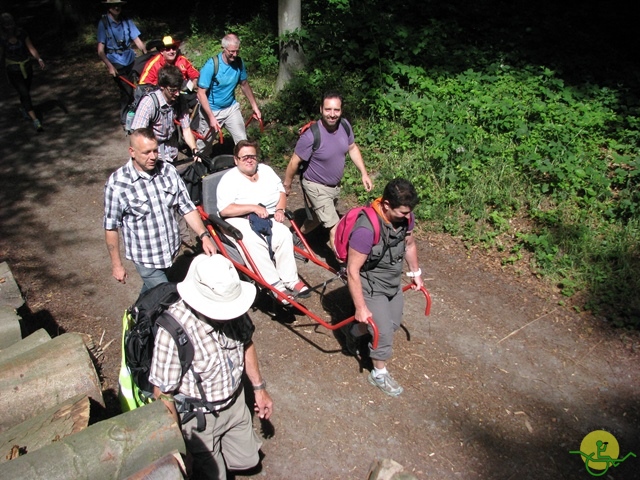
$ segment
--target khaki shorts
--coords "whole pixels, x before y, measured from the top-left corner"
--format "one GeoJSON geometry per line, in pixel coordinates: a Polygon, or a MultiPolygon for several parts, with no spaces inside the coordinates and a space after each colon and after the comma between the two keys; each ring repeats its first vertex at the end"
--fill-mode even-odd
{"type": "Polygon", "coordinates": [[[331,187],[316,183],[303,178],[302,181],[302,187],[315,214],[320,222],[327,228],[331,228],[339,222],[339,216],[336,207],[340,191],[340,186],[331,187]]]}

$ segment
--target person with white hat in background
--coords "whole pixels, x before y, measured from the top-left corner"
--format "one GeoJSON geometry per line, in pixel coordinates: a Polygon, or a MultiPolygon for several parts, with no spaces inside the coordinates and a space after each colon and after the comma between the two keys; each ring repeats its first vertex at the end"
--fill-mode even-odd
{"type": "Polygon", "coordinates": [[[177,347],[170,333],[160,327],[156,336],[149,378],[150,382],[155,385],[154,396],[165,403],[182,429],[187,449],[193,460],[193,478],[226,479],[226,470],[239,471],[254,468],[260,463],[259,451],[261,442],[253,428],[251,413],[246,404],[241,378],[244,371],[253,388],[254,408],[260,419],[268,420],[272,414],[273,402],[266,390],[266,384],[260,372],[256,350],[251,337],[255,328],[247,312],[255,299],[256,289],[250,282],[241,281],[231,261],[218,254],[212,256],[200,255],[195,257],[184,280],[176,285],[181,299],[166,309],[183,328],[194,347],[193,367],[182,373],[177,347]],[[184,403],[194,405],[201,405],[196,415],[184,403]]]}

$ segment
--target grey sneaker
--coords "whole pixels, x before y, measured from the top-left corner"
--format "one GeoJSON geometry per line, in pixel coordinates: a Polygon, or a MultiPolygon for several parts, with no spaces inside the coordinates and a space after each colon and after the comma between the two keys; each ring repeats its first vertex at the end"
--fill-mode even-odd
{"type": "Polygon", "coordinates": [[[374,371],[372,370],[368,376],[368,380],[371,385],[376,386],[382,390],[386,394],[390,396],[399,396],[403,392],[403,388],[391,377],[389,373],[384,374],[378,377],[374,376],[374,371]]]}

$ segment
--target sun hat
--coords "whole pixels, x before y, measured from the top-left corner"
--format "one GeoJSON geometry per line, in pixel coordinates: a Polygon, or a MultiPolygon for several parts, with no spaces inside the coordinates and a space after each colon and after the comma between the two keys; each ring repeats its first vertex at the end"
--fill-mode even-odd
{"type": "Polygon", "coordinates": [[[176,48],[180,46],[181,42],[180,40],[175,40],[170,36],[166,36],[162,38],[162,43],[164,47],[166,47],[175,46],[176,48]]]}
{"type": "Polygon", "coordinates": [[[113,5],[124,4],[128,3],[126,1],[118,0],[105,0],[100,3],[104,4],[108,4],[113,5]]]}
{"type": "Polygon", "coordinates": [[[177,284],[177,290],[184,301],[192,308],[211,319],[220,321],[234,319],[246,313],[251,306],[256,296],[256,287],[252,284],[241,280],[231,261],[219,254],[209,256],[202,254],[194,258],[185,279],[177,284]]]}

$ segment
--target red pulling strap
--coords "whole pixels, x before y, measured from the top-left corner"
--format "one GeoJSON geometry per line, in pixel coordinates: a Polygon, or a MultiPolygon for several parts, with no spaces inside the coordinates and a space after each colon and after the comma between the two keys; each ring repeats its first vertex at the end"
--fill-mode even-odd
{"type": "Polygon", "coordinates": [[[117,78],[123,82],[127,84],[133,88],[136,89],[137,87],[135,84],[130,81],[125,77],[121,75],[118,75],[117,78]]]}
{"type": "Polygon", "coordinates": [[[260,133],[263,133],[264,131],[264,126],[262,118],[258,118],[255,114],[252,114],[247,120],[245,124],[245,129],[254,119],[257,120],[259,123],[260,129],[260,133]]]}

